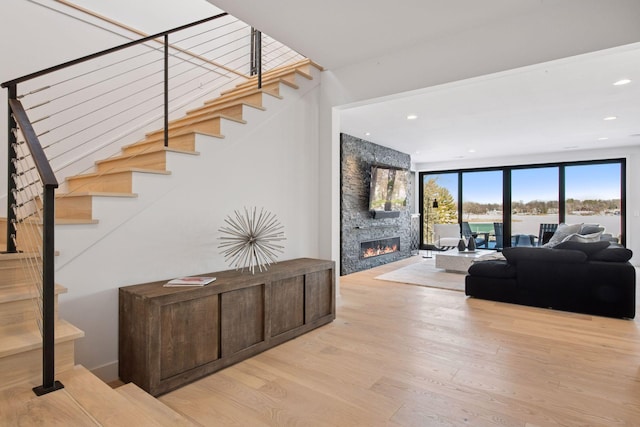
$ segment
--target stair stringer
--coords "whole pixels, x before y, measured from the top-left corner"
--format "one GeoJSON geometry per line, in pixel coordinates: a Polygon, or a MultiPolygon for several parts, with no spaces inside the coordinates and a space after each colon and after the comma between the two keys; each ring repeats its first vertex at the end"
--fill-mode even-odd
{"type": "Polygon", "coordinates": [[[61,251],[56,260],[56,278],[65,284],[70,293],[59,303],[64,317],[84,330],[87,337],[76,346],[78,362],[92,369],[108,367],[101,372],[115,372],[117,357],[117,289],[122,286],[191,274],[198,274],[230,268],[220,253],[218,231],[226,216],[243,207],[262,207],[275,214],[283,225],[288,239],[280,259],[318,256],[318,169],[319,72],[314,70],[313,80],[302,79],[298,90],[282,85],[282,99],[273,98],[266,102],[264,111],[252,109],[245,118],[247,124],[225,128],[223,139],[197,134],[196,147],[200,157],[170,153],[166,163],[171,175],[135,173],[133,185],[137,198],[94,200],[93,212],[98,224],[56,225],[56,246],[61,251]]]}

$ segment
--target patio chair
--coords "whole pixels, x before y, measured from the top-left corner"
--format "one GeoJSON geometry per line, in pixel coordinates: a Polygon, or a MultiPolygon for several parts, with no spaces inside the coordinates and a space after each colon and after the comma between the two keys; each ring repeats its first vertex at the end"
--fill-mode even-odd
{"type": "Polygon", "coordinates": [[[472,237],[475,239],[476,247],[488,247],[488,237],[489,233],[473,233],[468,222],[461,222],[461,232],[463,237],[467,240],[472,237]],[[483,234],[485,237],[478,237],[479,234],[483,234]]]}
{"type": "Polygon", "coordinates": [[[558,224],[545,223],[541,223],[540,226],[538,240],[538,246],[542,246],[550,240],[557,228],[558,224]]]}
{"type": "Polygon", "coordinates": [[[504,233],[503,228],[503,223],[499,223],[495,222],[493,223],[494,227],[494,232],[496,241],[495,244],[495,248],[498,249],[503,249],[504,245],[503,244],[503,237],[504,233]]]}
{"type": "MultiPolygon", "coordinates": [[[[504,228],[503,223],[499,222],[493,222],[496,242],[495,248],[500,250],[504,248],[504,228]]],[[[510,242],[511,246],[517,246],[517,236],[512,236],[510,242]]],[[[522,235],[527,237],[527,235],[522,235]]]]}

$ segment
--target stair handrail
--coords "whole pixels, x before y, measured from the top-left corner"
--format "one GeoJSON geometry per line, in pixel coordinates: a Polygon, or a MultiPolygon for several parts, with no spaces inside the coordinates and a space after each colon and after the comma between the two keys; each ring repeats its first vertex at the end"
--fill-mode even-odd
{"type": "MultiPolygon", "coordinates": [[[[20,128],[43,186],[42,205],[43,236],[42,253],[42,337],[43,341],[42,364],[42,385],[33,389],[38,396],[63,388],[62,384],[55,380],[55,303],[54,260],[55,253],[54,234],[55,208],[54,210],[55,190],[59,184],[44,152],[38,138],[20,101],[16,99],[9,99],[9,110],[10,120],[14,121],[20,128]]],[[[15,150],[16,136],[10,131],[12,137],[8,147],[10,151],[15,150]]],[[[15,240],[7,236],[7,250],[12,244],[15,253],[15,240]]],[[[16,221],[14,209],[9,209],[13,215],[12,222],[16,221]]],[[[7,234],[11,230],[8,219],[7,234]]],[[[15,164],[11,173],[16,174],[15,164]]],[[[9,159],[16,158],[10,155],[9,159]]],[[[17,202],[14,197],[13,203],[17,202]]],[[[14,177],[10,176],[12,182],[14,177]]]]}

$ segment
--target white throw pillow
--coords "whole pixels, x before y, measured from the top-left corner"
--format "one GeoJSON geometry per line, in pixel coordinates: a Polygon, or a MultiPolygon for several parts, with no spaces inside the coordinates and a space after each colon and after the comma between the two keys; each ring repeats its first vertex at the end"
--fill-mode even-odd
{"type": "Polygon", "coordinates": [[[584,234],[586,235],[576,233],[568,236],[562,242],[568,241],[572,241],[584,243],[595,242],[600,241],[601,236],[603,231],[598,232],[589,234],[584,234]]]}
{"type": "Polygon", "coordinates": [[[542,246],[547,247],[551,248],[564,241],[568,236],[573,235],[579,233],[582,227],[582,224],[568,224],[560,223],[557,228],[553,235],[547,243],[542,246]]]}

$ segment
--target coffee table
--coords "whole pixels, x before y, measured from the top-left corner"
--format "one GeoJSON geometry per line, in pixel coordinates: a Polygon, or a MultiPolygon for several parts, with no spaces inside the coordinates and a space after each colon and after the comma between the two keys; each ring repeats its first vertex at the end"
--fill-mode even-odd
{"type": "Polygon", "coordinates": [[[455,249],[435,254],[435,264],[436,268],[444,269],[447,271],[461,273],[466,273],[474,260],[484,255],[495,253],[495,251],[489,250],[477,250],[474,252],[461,252],[455,249]]]}

